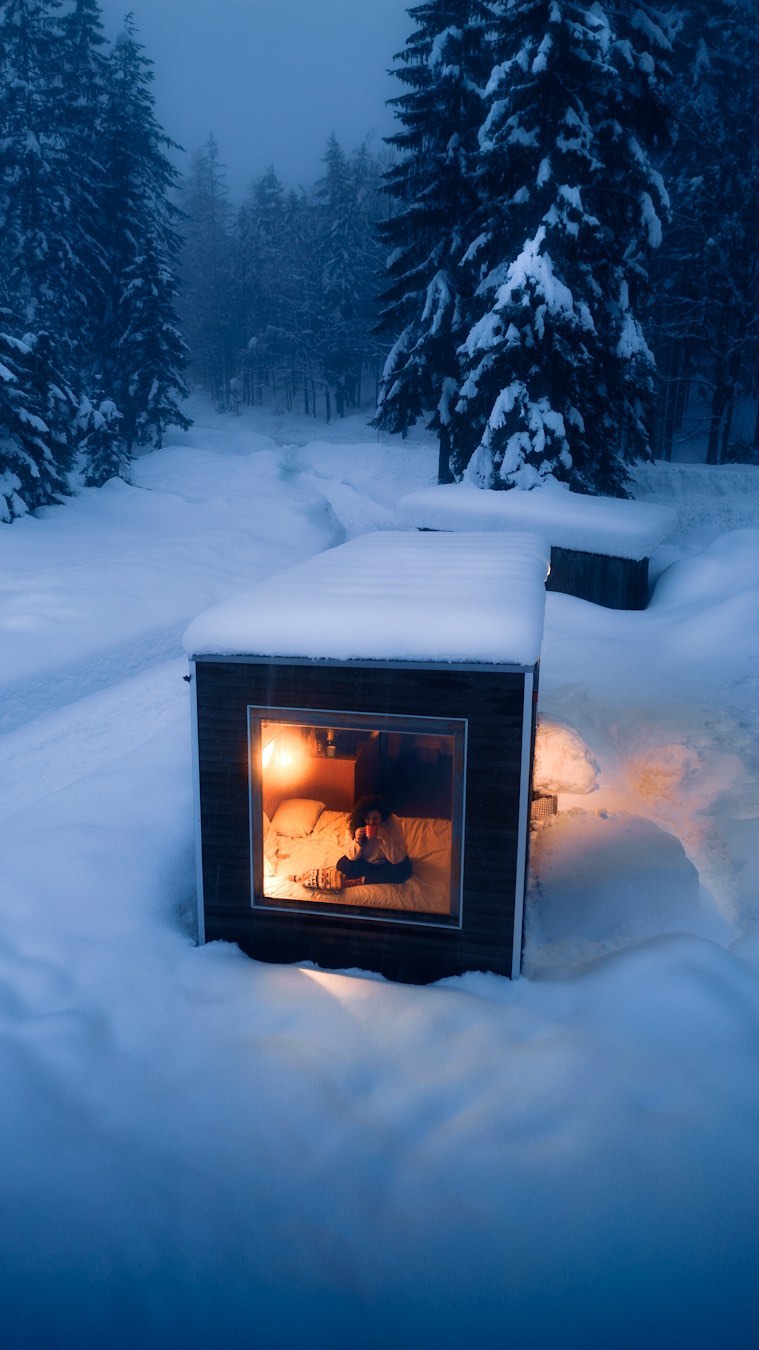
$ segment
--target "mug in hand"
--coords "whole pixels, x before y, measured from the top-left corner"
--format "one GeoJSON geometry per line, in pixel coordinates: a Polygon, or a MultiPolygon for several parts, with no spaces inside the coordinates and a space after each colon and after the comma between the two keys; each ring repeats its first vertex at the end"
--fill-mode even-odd
{"type": "Polygon", "coordinates": [[[374,838],[377,836],[378,826],[375,824],[365,824],[365,833],[367,838],[374,838]]]}

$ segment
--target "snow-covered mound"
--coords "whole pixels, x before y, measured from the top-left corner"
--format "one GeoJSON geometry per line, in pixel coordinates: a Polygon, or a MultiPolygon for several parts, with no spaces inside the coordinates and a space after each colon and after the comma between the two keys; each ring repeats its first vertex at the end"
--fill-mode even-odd
{"type": "Polygon", "coordinates": [[[682,606],[701,611],[706,606],[728,601],[746,591],[755,590],[759,584],[759,528],[732,531],[721,536],[706,547],[698,556],[675,562],[658,578],[652,602],[653,606],[682,606]]]}
{"type": "Polygon", "coordinates": [[[637,560],[648,557],[674,530],[677,516],[671,507],[653,503],[588,496],[572,492],[555,483],[530,490],[488,491],[463,483],[421,489],[405,496],[399,503],[398,514],[402,523],[419,528],[440,530],[531,531],[541,534],[551,546],[637,560]]]}
{"type": "Polygon", "coordinates": [[[534,789],[547,793],[587,794],[593,792],[597,786],[597,767],[589,750],[580,737],[572,728],[542,717],[538,721],[536,733],[533,778],[534,789]]]}
{"type": "Polygon", "coordinates": [[[190,656],[253,654],[345,660],[466,661],[533,666],[540,658],[549,554],[541,538],[527,534],[502,535],[381,532],[362,536],[274,576],[265,583],[200,615],[189,627],[183,641],[190,656]]]}
{"type": "Polygon", "coordinates": [[[700,893],[698,873],[675,836],[648,820],[628,815],[574,810],[557,815],[543,826],[533,844],[532,862],[535,880],[527,922],[525,961],[529,973],[555,964],[570,967],[643,940],[669,933],[688,933],[727,945],[734,936],[734,929],[700,893]]]}

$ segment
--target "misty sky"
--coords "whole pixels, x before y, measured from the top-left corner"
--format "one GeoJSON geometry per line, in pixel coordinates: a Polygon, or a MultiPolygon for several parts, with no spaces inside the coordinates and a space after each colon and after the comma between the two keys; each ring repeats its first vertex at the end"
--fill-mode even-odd
{"type": "Polygon", "coordinates": [[[413,27],[406,10],[416,0],[100,0],[106,36],[113,39],[126,12],[131,10],[147,55],[154,62],[156,111],[163,129],[190,153],[205,143],[211,130],[218,141],[233,200],[239,200],[251,181],[273,164],[286,186],[311,183],[320,176],[326,140],[333,129],[346,151],[355,148],[368,133],[375,133],[375,148],[380,149],[382,136],[394,131],[394,120],[384,101],[402,90],[398,81],[387,75],[394,53],[403,47],[413,27]]]}

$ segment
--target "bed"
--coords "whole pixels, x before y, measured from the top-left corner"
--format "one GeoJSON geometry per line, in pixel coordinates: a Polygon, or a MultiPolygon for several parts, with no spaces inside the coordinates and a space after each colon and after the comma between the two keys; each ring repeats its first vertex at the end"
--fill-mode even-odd
{"type": "Polygon", "coordinates": [[[439,818],[400,817],[413,870],[412,876],[401,884],[380,884],[352,887],[338,893],[308,889],[292,877],[300,876],[311,868],[333,866],[343,852],[349,812],[327,809],[322,803],[305,799],[289,799],[279,805],[270,822],[265,818],[264,859],[264,895],[271,899],[315,902],[445,915],[451,915],[451,821],[439,818]]]}

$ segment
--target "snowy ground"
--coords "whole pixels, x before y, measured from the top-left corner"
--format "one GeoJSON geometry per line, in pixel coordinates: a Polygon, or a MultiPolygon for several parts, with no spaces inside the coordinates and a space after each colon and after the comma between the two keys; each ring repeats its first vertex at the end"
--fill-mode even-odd
{"type": "Polygon", "coordinates": [[[256,965],[225,943],[196,948],[188,696],[179,635],[202,608],[283,566],[368,529],[394,527],[397,497],[434,480],[436,451],[426,440],[380,441],[357,418],[334,426],[260,413],[224,418],[195,401],[196,426],[138,464],[133,488],[118,482],[0,531],[0,850],[3,898],[0,925],[0,1230],[3,1343],[11,1350],[234,1350],[252,1347],[499,1346],[746,1347],[757,1343],[759,1152],[759,469],[664,465],[640,473],[639,495],[678,506],[682,528],[657,558],[658,588],[646,614],[615,614],[563,595],[549,595],[541,689],[544,778],[559,790],[560,814],[535,841],[524,980],[473,975],[417,990],[365,976],[256,965]]]}

